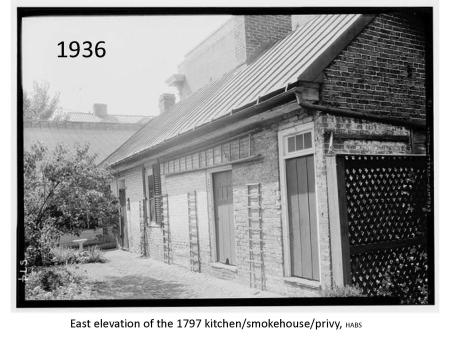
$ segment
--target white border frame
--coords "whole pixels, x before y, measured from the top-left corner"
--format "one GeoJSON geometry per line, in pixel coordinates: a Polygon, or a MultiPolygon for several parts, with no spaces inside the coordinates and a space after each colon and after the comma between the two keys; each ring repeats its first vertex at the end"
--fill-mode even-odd
{"type": "Polygon", "coordinates": [[[307,123],[284,129],[278,131],[279,164],[280,172],[280,184],[282,208],[281,212],[282,216],[283,252],[284,260],[283,264],[284,268],[284,276],[290,281],[298,282],[298,284],[310,287],[319,287],[321,284],[320,244],[319,213],[318,208],[317,171],[316,164],[315,143],[314,122],[309,122],[307,123]],[[319,262],[319,280],[317,281],[295,276],[292,276],[291,267],[291,255],[290,240],[288,207],[287,198],[286,175],[286,166],[285,161],[288,159],[304,156],[313,154],[314,163],[316,210],[317,243],[319,262]],[[312,147],[310,148],[289,153],[285,153],[287,137],[293,135],[304,132],[311,132],[312,147]]]}

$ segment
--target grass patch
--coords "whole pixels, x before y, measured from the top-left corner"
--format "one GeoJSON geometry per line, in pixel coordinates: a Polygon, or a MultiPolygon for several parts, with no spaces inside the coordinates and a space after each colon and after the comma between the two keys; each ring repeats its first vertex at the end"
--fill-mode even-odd
{"type": "Polygon", "coordinates": [[[334,288],[327,288],[322,290],[321,292],[321,296],[324,297],[365,297],[365,296],[362,291],[359,287],[355,286],[345,285],[347,286],[339,287],[335,286],[334,288]]]}
{"type": "Polygon", "coordinates": [[[99,248],[95,247],[91,247],[87,249],[82,251],[70,248],[56,247],[51,250],[52,263],[56,265],[69,264],[74,264],[97,263],[102,263],[106,262],[106,258],[104,257],[103,253],[99,248]]]}

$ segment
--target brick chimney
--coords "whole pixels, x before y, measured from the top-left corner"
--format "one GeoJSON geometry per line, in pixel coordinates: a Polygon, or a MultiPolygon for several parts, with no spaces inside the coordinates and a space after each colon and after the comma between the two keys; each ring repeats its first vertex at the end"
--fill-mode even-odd
{"type": "Polygon", "coordinates": [[[102,119],[106,118],[108,115],[107,108],[107,104],[99,103],[94,103],[93,106],[93,111],[94,115],[102,119]]]}
{"type": "Polygon", "coordinates": [[[160,113],[163,114],[169,112],[171,109],[175,104],[175,94],[168,93],[164,93],[160,95],[159,100],[159,105],[160,113]]]}
{"type": "Polygon", "coordinates": [[[294,15],[291,17],[292,23],[292,30],[295,30],[303,26],[316,17],[318,16],[314,14],[309,14],[307,15],[294,15]]]}
{"type": "Polygon", "coordinates": [[[244,17],[245,23],[246,60],[246,64],[251,62],[277,42],[282,39],[291,32],[292,29],[291,16],[287,15],[248,15],[244,17]]]}

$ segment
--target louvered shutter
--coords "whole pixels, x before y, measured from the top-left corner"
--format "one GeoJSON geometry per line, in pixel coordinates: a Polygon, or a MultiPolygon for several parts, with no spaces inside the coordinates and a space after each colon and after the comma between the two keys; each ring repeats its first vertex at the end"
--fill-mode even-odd
{"type": "Polygon", "coordinates": [[[149,204],[149,216],[150,222],[156,222],[155,217],[155,197],[154,184],[154,180],[153,175],[149,175],[147,178],[148,183],[149,199],[148,198],[149,204]]]}
{"type": "Polygon", "coordinates": [[[160,173],[160,167],[159,163],[152,166],[153,170],[153,179],[154,187],[153,185],[155,196],[155,220],[157,224],[161,224],[162,222],[162,195],[160,173]]]}

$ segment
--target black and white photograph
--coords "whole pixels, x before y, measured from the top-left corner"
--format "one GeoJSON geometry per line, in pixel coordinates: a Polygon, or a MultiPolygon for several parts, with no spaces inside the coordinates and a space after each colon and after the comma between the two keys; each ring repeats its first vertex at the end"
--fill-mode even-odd
{"type": "Polygon", "coordinates": [[[17,208],[16,307],[146,306],[435,305],[434,126],[433,7],[303,7],[300,1],[297,7],[176,7],[17,7],[17,208]]]}

